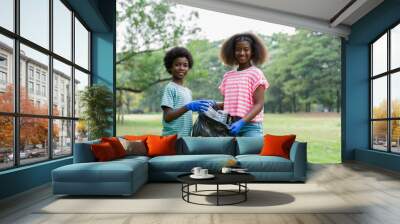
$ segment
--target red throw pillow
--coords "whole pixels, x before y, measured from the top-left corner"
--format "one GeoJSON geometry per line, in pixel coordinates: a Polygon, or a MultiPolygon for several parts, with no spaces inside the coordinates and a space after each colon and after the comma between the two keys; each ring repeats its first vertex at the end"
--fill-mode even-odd
{"type": "Polygon", "coordinates": [[[148,136],[147,140],[146,140],[148,148],[148,156],[155,157],[153,156],[170,155],[175,155],[176,153],[176,145],[177,135],[171,135],[169,136],[148,136]]]}
{"type": "Polygon", "coordinates": [[[102,142],[104,143],[94,144],[91,145],[91,149],[97,161],[101,161],[99,162],[105,161],[109,161],[117,158],[117,157],[113,148],[111,144],[107,142],[102,142]]]}
{"type": "Polygon", "coordinates": [[[264,137],[264,142],[263,147],[260,153],[260,155],[265,156],[280,156],[289,159],[290,157],[290,149],[295,140],[296,136],[296,135],[275,136],[273,135],[266,134],[264,137]]]}
{"type": "Polygon", "coordinates": [[[117,157],[119,158],[124,157],[126,156],[126,152],[123,146],[117,137],[103,137],[101,140],[101,142],[106,142],[110,143],[110,144],[114,150],[117,157]]]}
{"type": "Polygon", "coordinates": [[[125,135],[123,138],[130,141],[136,141],[140,140],[144,142],[146,141],[149,136],[157,136],[155,135],[142,135],[138,136],[134,135],[125,135]]]}

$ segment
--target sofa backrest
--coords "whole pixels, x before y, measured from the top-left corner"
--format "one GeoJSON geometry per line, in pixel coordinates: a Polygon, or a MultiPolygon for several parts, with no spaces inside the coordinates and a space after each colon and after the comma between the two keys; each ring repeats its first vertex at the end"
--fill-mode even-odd
{"type": "Polygon", "coordinates": [[[91,150],[91,145],[100,143],[100,140],[94,140],[92,141],[88,141],[80,143],[75,143],[74,148],[73,159],[73,163],[77,163],[94,162],[96,161],[94,155],[91,150]]]}
{"type": "Polygon", "coordinates": [[[258,137],[236,137],[236,152],[235,150],[236,155],[251,154],[258,154],[260,153],[263,146],[263,144],[264,140],[262,136],[258,137]]]}
{"type": "Polygon", "coordinates": [[[178,140],[177,145],[177,154],[186,154],[190,155],[203,154],[218,154],[235,155],[235,143],[233,137],[183,137],[178,140]]]}

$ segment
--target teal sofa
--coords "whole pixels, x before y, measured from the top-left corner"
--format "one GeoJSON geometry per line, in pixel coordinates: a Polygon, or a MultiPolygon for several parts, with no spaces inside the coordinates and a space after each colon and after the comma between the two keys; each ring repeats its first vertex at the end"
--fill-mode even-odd
{"type": "Polygon", "coordinates": [[[121,159],[105,162],[96,162],[89,145],[100,142],[94,141],[75,144],[74,163],[52,170],[52,185],[54,194],[81,195],[132,195],[142,186],[148,182],[176,181],[176,177],[181,174],[190,172],[192,168],[198,166],[209,169],[210,172],[219,172],[228,160],[236,160],[241,167],[246,169],[256,177],[256,181],[263,182],[306,182],[307,160],[306,143],[296,142],[291,146],[290,159],[273,156],[258,156],[263,145],[263,137],[183,137],[178,140],[176,145],[177,155],[152,157],[140,156],[128,156],[121,159]]]}

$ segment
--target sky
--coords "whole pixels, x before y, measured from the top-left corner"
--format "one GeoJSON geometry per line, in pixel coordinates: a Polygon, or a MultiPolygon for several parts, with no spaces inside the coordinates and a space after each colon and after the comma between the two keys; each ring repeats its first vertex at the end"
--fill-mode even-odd
{"type": "Polygon", "coordinates": [[[197,20],[197,24],[202,30],[199,37],[204,37],[212,41],[224,39],[237,33],[249,31],[260,33],[267,35],[271,35],[277,32],[282,32],[291,34],[295,32],[295,28],[281,25],[248,18],[203,9],[182,5],[178,5],[176,11],[178,15],[190,11],[197,11],[199,14],[199,19],[197,20]]]}
{"type": "MultiPolygon", "coordinates": [[[[251,31],[267,35],[271,35],[277,32],[283,32],[291,34],[295,33],[295,28],[261,21],[232,15],[223,13],[216,12],[188,6],[178,4],[175,10],[176,16],[178,17],[186,15],[191,11],[196,11],[199,13],[199,17],[196,21],[197,26],[201,28],[201,32],[197,34],[199,38],[206,38],[212,41],[218,40],[225,39],[234,34],[242,32],[251,31]]],[[[122,46],[123,36],[123,24],[118,24],[117,35],[118,42],[117,45],[117,50],[120,51],[122,46]]]]}

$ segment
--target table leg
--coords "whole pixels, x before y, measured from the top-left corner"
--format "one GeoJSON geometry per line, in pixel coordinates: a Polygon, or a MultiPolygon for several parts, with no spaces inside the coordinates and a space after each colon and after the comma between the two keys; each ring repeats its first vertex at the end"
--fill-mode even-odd
{"type": "Polygon", "coordinates": [[[217,206],[219,206],[219,184],[217,184],[217,206]]]}
{"type": "Polygon", "coordinates": [[[189,198],[190,192],[190,184],[188,184],[187,187],[187,192],[188,190],[187,197],[187,201],[190,202],[189,198]]]}
{"type": "Polygon", "coordinates": [[[247,185],[247,181],[245,184],[245,201],[247,201],[247,191],[248,193],[247,185]]]}

